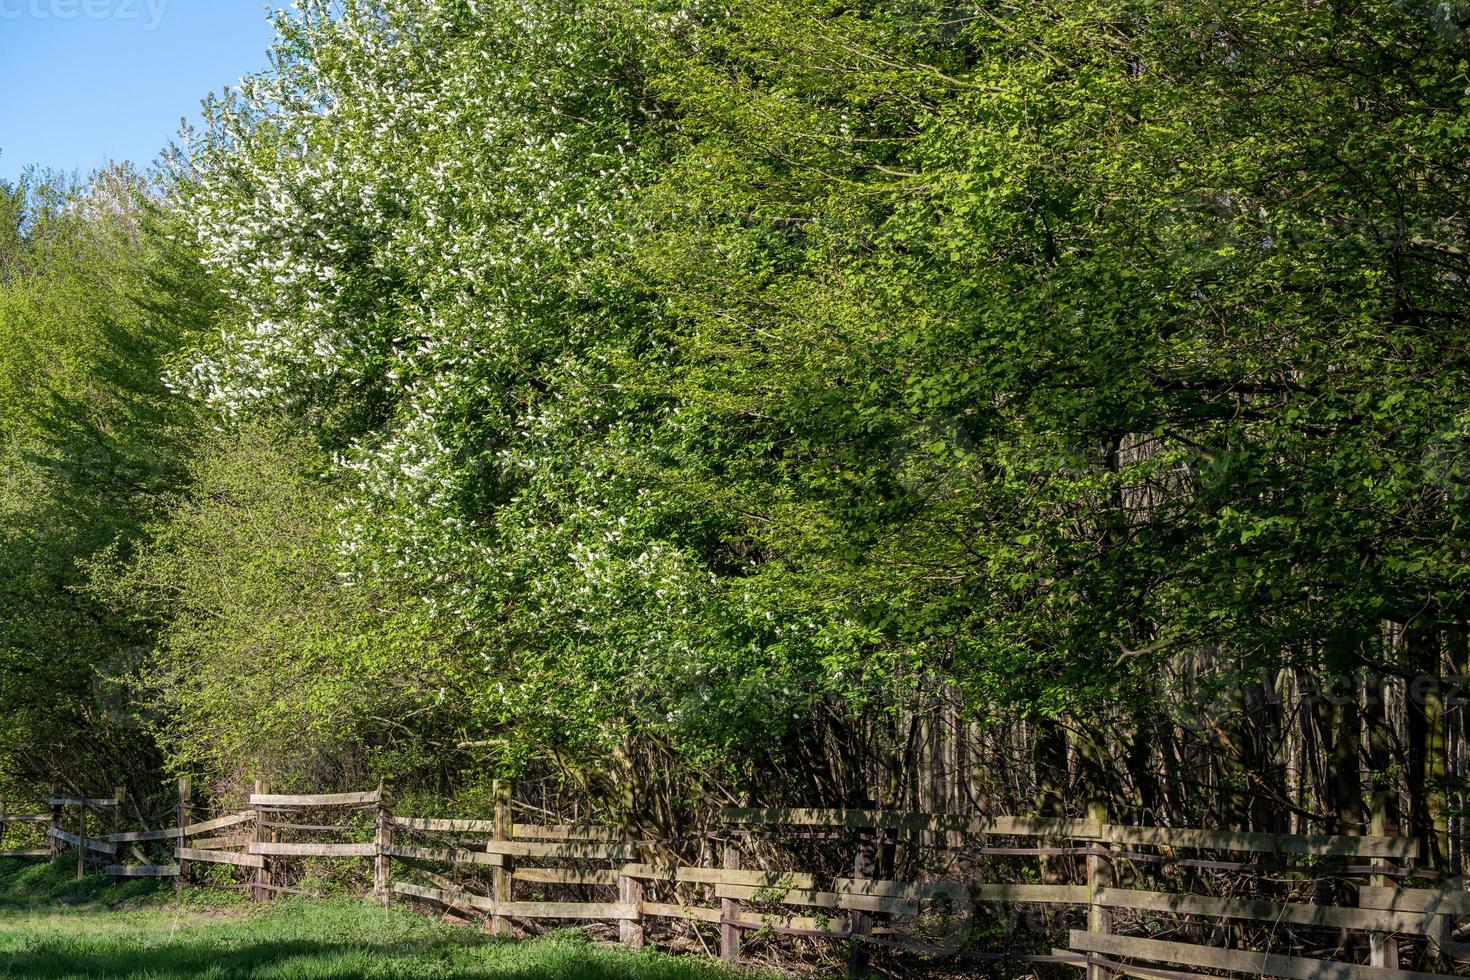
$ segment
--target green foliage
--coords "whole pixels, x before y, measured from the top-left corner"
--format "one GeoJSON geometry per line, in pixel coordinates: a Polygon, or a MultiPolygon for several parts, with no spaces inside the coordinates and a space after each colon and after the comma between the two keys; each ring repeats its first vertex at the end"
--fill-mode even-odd
{"type": "Polygon", "coordinates": [[[486,680],[465,688],[474,731],[506,768],[552,746],[563,761],[607,757],[642,739],[711,778],[802,756],[823,726],[915,703],[926,686],[954,685],[977,714],[994,704],[1044,715],[1148,692],[1155,664],[1178,650],[1226,648],[1240,664],[1375,662],[1384,618],[1452,620],[1466,608],[1462,476],[1465,308],[1464,40],[1421,9],[1387,0],[1353,7],[1089,2],[956,14],[943,5],[537,3],[472,5],[408,0],[348,5],[339,18],[310,3],[282,22],[276,71],[215,108],[186,207],[205,258],[242,306],[233,327],[193,357],[192,390],[229,415],[300,415],[342,452],[350,574],[393,577],[434,602],[435,620],[486,680]]]}
{"type": "Polygon", "coordinates": [[[59,663],[76,696],[109,645],[133,637],[150,653],[132,675],[172,764],[243,778],[270,770],[308,781],[410,774],[433,786],[554,761],[576,775],[659,763],[675,796],[723,784],[794,783],[807,803],[847,793],[864,760],[854,744],[942,687],[975,713],[1074,714],[1119,699],[1147,705],[1164,658],[1208,653],[1240,666],[1420,669],[1385,639],[1385,620],[1431,631],[1467,620],[1467,325],[1466,37],[1446,10],[1391,0],[1342,5],[1104,0],[1001,6],[630,0],[306,0],[280,16],[272,68],[210,106],[169,197],[170,237],[152,238],[100,189],[70,210],[13,187],[0,200],[0,289],[0,430],[16,458],[66,462],[6,468],[0,543],[23,590],[4,637],[0,710],[27,720],[0,750],[13,756],[75,721],[28,681],[59,663]],[[209,421],[175,430],[160,377],[209,421]],[[98,227],[154,243],[135,264],[98,227]],[[176,320],[142,317],[162,299],[176,320]]]}
{"type": "Polygon", "coordinates": [[[158,647],[134,680],[153,733],[176,770],[231,775],[243,781],[262,776],[283,789],[364,781],[384,764],[391,773],[429,766],[444,721],[453,716],[459,686],[442,657],[443,642],[426,629],[414,598],[359,582],[343,582],[334,548],[341,515],[332,485],[321,477],[328,461],[303,438],[249,425],[216,433],[197,449],[186,482],[188,493],[174,501],[165,518],[144,528],[145,542],[123,559],[114,551],[94,571],[95,591],[114,608],[146,624],[158,647]],[[442,712],[439,729],[414,722],[428,712],[442,712]]]}
{"type": "Polygon", "coordinates": [[[681,316],[674,337],[687,439],[675,467],[704,502],[748,514],[737,540],[763,559],[741,580],[743,610],[798,624],[821,658],[812,683],[848,678],[877,689],[898,676],[954,677],[974,705],[1019,703],[1047,713],[1138,690],[1162,651],[1222,644],[1243,660],[1375,658],[1383,618],[1454,619],[1465,606],[1463,493],[1452,474],[1463,399],[1465,283],[1459,141],[1444,122],[1464,115],[1464,48],[1415,10],[1387,2],[1353,9],[1077,3],[953,20],[940,8],[817,10],[799,4],[738,6],[690,42],[698,53],[656,82],[692,139],[649,196],[662,209],[658,232],[640,239],[640,270],[681,316]]]}
{"type": "Polygon", "coordinates": [[[25,211],[0,290],[0,578],[0,714],[0,754],[12,779],[40,784],[61,774],[102,787],[152,769],[153,755],[108,697],[105,675],[130,657],[140,637],[81,593],[83,564],[102,547],[127,545],[160,490],[172,484],[190,425],[188,407],[164,388],[163,362],[208,316],[213,300],[175,288],[190,277],[193,259],[170,244],[166,222],[140,178],[123,169],[99,174],[85,187],[38,183],[7,189],[8,200],[25,211]]]}

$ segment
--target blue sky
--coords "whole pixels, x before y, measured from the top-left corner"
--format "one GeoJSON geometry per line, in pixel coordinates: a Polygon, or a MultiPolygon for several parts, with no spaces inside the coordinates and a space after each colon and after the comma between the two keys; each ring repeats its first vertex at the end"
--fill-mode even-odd
{"type": "Polygon", "coordinates": [[[235,83],[243,74],[264,68],[270,33],[264,0],[0,0],[0,179],[13,180],[27,163],[85,172],[116,159],[148,164],[177,133],[181,116],[197,119],[199,103],[207,94],[235,83]]]}

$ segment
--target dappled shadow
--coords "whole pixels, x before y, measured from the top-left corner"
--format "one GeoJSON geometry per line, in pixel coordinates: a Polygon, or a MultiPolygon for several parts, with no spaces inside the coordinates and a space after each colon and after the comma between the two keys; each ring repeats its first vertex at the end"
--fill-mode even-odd
{"type": "Polygon", "coordinates": [[[180,934],[175,938],[141,948],[103,936],[81,941],[62,937],[32,940],[20,953],[0,954],[0,977],[54,980],[62,978],[97,978],[101,980],[162,980],[290,977],[294,980],[339,980],[434,977],[449,980],[602,980],[700,980],[718,975],[704,964],[649,957],[629,957],[579,944],[486,939],[459,942],[434,939],[379,943],[307,939],[232,943],[215,934],[180,934]]]}

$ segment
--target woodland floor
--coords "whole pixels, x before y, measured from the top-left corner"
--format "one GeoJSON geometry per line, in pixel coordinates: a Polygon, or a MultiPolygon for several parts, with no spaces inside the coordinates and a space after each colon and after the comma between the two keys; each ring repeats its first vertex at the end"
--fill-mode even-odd
{"type": "Polygon", "coordinates": [[[266,906],[250,906],[234,893],[191,889],[181,900],[155,882],[133,881],[115,884],[100,876],[72,882],[65,867],[0,860],[0,978],[126,978],[130,980],[257,978],[275,980],[348,980],[352,978],[440,978],[447,980],[577,980],[582,977],[615,980],[721,980],[733,975],[710,963],[594,944],[579,932],[569,931],[532,941],[497,939],[476,930],[444,924],[402,908],[381,909],[355,898],[282,900],[266,906]]]}

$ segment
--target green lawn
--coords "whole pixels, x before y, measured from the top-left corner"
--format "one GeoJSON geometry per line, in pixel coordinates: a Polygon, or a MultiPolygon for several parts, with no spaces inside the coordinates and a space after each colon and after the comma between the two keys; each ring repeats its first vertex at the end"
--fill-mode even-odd
{"type": "Polygon", "coordinates": [[[356,899],[288,900],[254,908],[224,894],[192,893],[181,903],[145,881],[113,885],[98,877],[79,883],[67,881],[64,868],[0,862],[0,978],[128,978],[132,980],[171,980],[175,978],[271,978],[275,980],[347,980],[351,978],[502,978],[520,980],[607,978],[614,980],[719,980],[733,975],[706,961],[595,945],[574,931],[535,941],[499,940],[474,929],[445,925],[400,907],[385,910],[356,899]]]}

